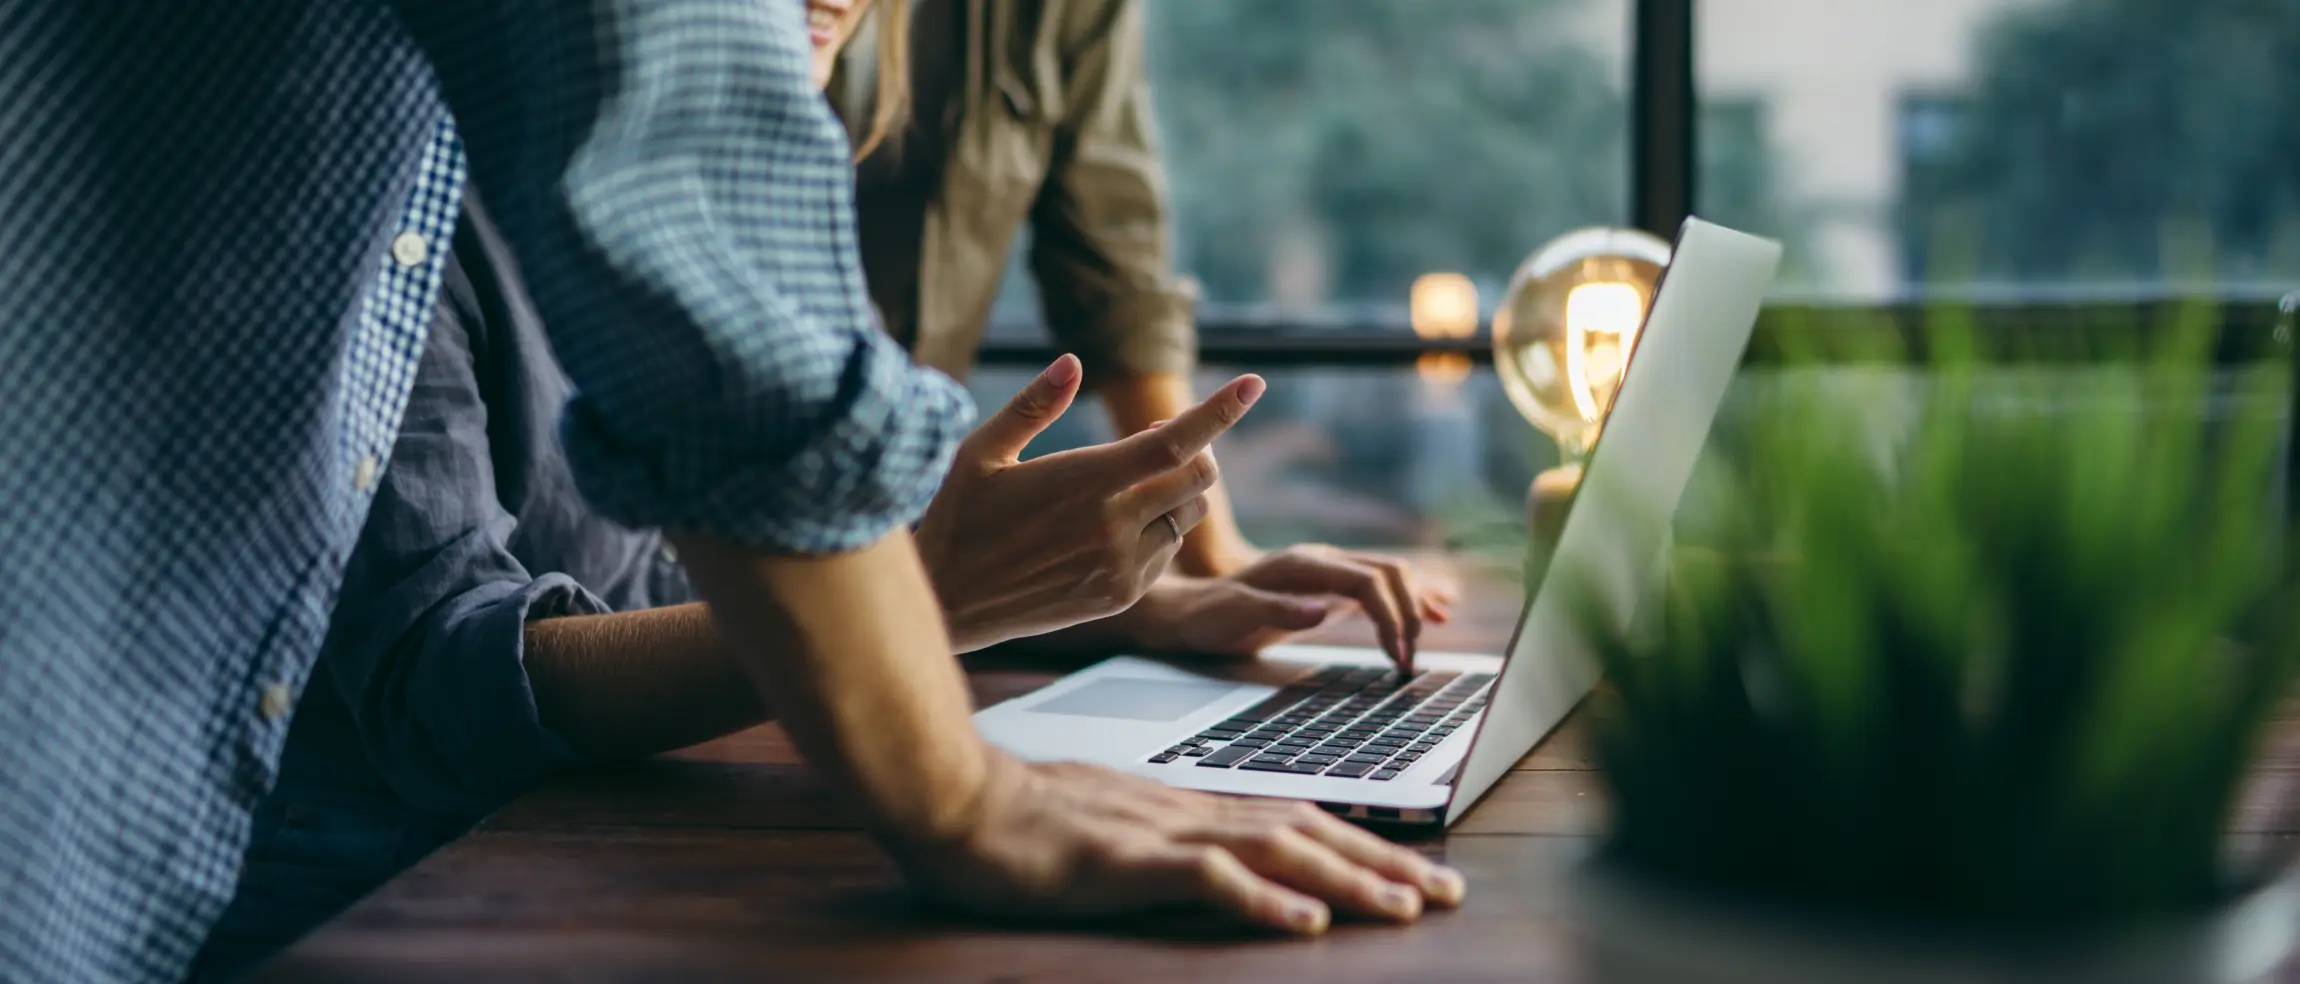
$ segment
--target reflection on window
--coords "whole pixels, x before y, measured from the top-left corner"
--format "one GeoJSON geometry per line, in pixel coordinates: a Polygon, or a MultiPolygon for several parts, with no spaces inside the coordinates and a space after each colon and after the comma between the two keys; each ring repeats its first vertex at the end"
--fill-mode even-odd
{"type": "Polygon", "coordinates": [[[1179,264],[1215,304],[1256,304],[1297,312],[1356,305],[1400,306],[1414,277],[1433,270],[1464,271],[1495,297],[1517,262],[1547,239],[1580,225],[1619,223],[1626,212],[1625,0],[1159,0],[1145,5],[1154,92],[1174,203],[1179,264]]]}
{"type": "MultiPolygon", "coordinates": [[[[1769,173],[1776,225],[1759,227],[1789,239],[1803,288],[1850,299],[1887,299],[1926,288],[1991,289],[2025,297],[2143,291],[2208,282],[2227,293],[2266,293],[2300,267],[2300,4],[2231,0],[1702,0],[1697,63],[1703,103],[1762,106],[1762,142],[1779,166],[1769,173]]],[[[1733,162],[1704,153],[1701,210],[1733,209],[1712,193],[1748,195],[1733,162]]],[[[1704,142],[1747,142],[1744,116],[1704,112],[1704,142]]]]}

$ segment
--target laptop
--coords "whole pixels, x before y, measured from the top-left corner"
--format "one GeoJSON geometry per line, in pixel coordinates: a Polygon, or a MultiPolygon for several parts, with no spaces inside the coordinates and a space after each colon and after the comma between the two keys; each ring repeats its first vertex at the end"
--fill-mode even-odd
{"type": "Polygon", "coordinates": [[[1273,647],[1256,660],[1176,661],[1123,656],[1103,661],[1031,694],[981,710],[974,719],[987,740],[1028,761],[1084,760],[1198,791],[1311,800],[1347,818],[1386,825],[1451,825],[1575,707],[1594,685],[1599,671],[1574,625],[1576,598],[1627,628],[1660,567],[1669,526],[1744,351],[1781,254],[1780,244],[1691,218],[1683,226],[1606,424],[1540,582],[1531,586],[1506,654],[1418,653],[1413,677],[1402,679],[1379,649],[1301,645],[1273,647]],[[1586,591],[1542,590],[1566,578],[1580,578],[1586,591]]]}

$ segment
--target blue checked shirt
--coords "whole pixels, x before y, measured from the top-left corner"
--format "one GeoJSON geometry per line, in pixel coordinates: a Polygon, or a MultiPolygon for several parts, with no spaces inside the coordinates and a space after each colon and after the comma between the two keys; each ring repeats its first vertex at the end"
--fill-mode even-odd
{"type": "Polygon", "coordinates": [[[201,3],[0,1],[0,502],[0,981],[135,982],[177,979],[230,894],[253,806],[271,783],[288,715],[326,630],[332,600],[415,373],[464,181],[483,187],[577,391],[561,428],[578,481],[600,511],[627,524],[699,530],[782,551],[833,551],[865,544],[923,509],[971,412],[960,392],[870,329],[854,250],[846,140],[807,78],[808,49],[799,0],[211,0],[201,3]]]}

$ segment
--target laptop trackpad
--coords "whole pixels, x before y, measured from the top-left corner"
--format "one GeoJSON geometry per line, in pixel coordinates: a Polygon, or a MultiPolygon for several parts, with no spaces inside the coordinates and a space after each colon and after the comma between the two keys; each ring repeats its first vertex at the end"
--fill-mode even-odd
{"type": "Polygon", "coordinates": [[[1239,684],[1213,680],[1156,680],[1116,678],[1096,681],[1028,708],[1028,712],[1160,722],[1179,720],[1239,689],[1239,684]]]}

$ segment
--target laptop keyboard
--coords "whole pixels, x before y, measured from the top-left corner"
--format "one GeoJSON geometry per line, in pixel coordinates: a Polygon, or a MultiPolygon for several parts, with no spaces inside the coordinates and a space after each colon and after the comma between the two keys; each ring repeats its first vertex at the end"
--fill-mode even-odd
{"type": "Polygon", "coordinates": [[[1494,675],[1429,671],[1403,681],[1395,670],[1331,665],[1285,687],[1261,703],[1147,759],[1156,764],[1194,758],[1196,766],[1387,781],[1395,777],[1463,725],[1486,705],[1486,691],[1494,675]]]}

